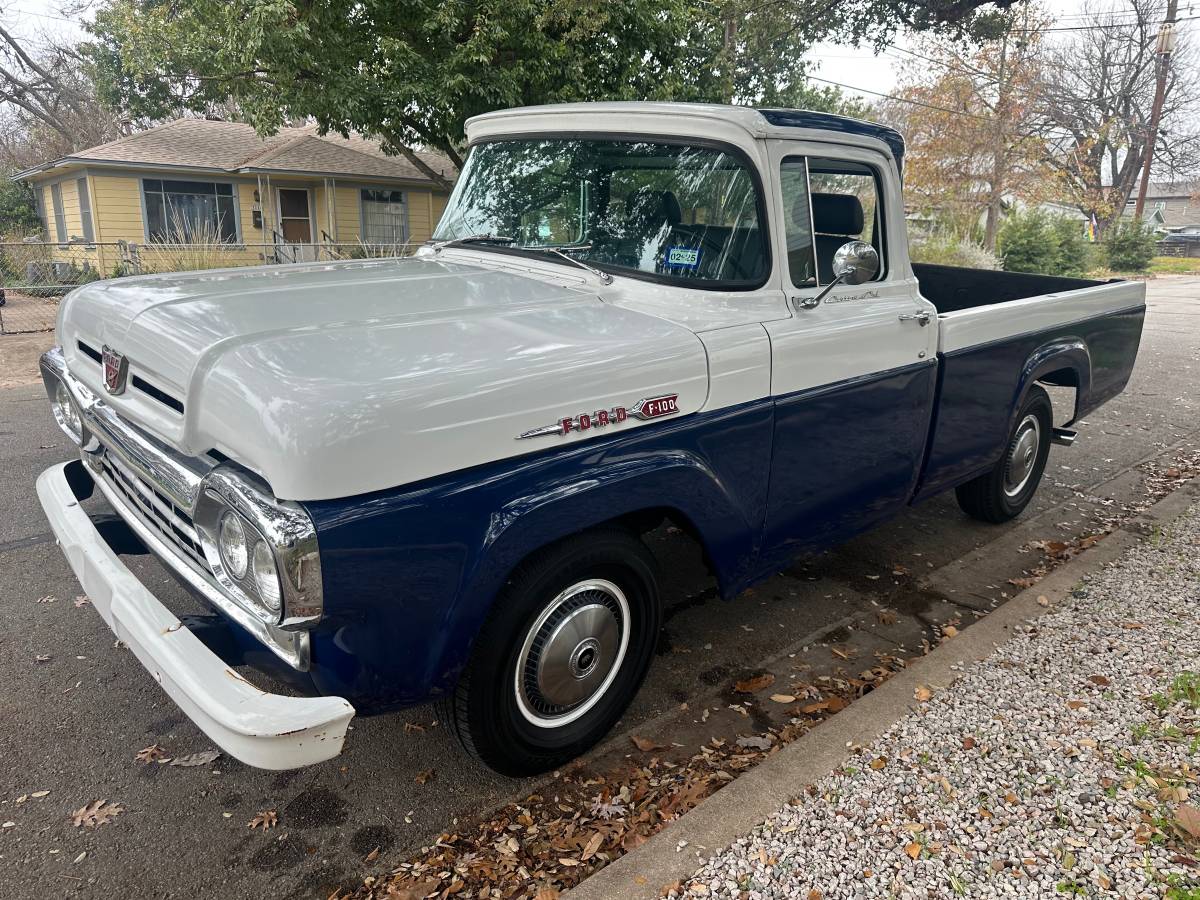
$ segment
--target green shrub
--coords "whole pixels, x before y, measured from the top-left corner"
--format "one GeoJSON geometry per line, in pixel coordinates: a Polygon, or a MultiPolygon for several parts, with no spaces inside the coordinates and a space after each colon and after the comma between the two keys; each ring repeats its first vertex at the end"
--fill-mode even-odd
{"type": "Polygon", "coordinates": [[[1140,219],[1122,218],[1110,226],[1104,238],[1105,261],[1110,269],[1119,272],[1142,272],[1148,269],[1156,251],[1156,240],[1153,228],[1143,223],[1140,219]]]}
{"type": "Polygon", "coordinates": [[[993,270],[1000,268],[1000,263],[995,255],[968,238],[959,236],[949,232],[937,232],[924,238],[914,240],[910,247],[910,254],[913,262],[993,270]]]}
{"type": "Polygon", "coordinates": [[[1090,250],[1078,221],[1062,216],[1048,214],[1037,208],[1010,213],[998,233],[998,246],[1003,267],[1007,271],[1069,276],[1082,275],[1090,266],[1090,250]]]}

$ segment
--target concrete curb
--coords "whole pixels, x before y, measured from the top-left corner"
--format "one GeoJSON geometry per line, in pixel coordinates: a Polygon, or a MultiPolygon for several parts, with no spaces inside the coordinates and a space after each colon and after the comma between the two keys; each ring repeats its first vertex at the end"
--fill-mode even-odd
{"type": "Polygon", "coordinates": [[[922,684],[936,691],[947,688],[961,673],[955,669],[985,659],[1010,636],[1014,627],[1042,613],[1036,598],[1045,595],[1052,604],[1065,598],[1082,576],[1116,560],[1154,528],[1167,523],[1186,512],[1200,494],[1200,481],[1189,481],[1103,540],[1047,575],[1041,582],[1020,594],[847,708],[785,747],[750,772],[737,779],[647,841],[568,892],[569,900],[640,900],[659,896],[663,886],[691,876],[698,867],[697,853],[712,855],[755,827],[808,786],[846,761],[852,749],[870,743],[909,712],[914,705],[914,690],[922,684]],[[676,851],[682,841],[687,841],[686,851],[676,851]]]}

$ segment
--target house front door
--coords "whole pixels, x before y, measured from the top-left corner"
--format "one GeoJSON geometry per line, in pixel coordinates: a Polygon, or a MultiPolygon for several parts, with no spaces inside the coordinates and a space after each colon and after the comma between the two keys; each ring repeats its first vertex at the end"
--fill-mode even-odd
{"type": "Polygon", "coordinates": [[[277,188],[278,234],[277,241],[283,244],[279,249],[279,256],[285,261],[306,261],[314,258],[314,248],[309,191],[304,189],[277,188]]]}

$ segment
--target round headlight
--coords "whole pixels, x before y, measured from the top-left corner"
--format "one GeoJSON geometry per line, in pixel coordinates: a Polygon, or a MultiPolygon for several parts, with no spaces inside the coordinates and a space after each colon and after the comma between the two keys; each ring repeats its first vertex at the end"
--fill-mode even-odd
{"type": "Polygon", "coordinates": [[[77,441],[81,439],[82,433],[82,426],[79,414],[64,383],[60,381],[57,385],[55,393],[55,407],[60,425],[77,441]]]}
{"type": "Polygon", "coordinates": [[[263,604],[273,611],[279,611],[281,607],[281,590],[273,553],[264,541],[258,541],[254,546],[252,559],[253,573],[258,592],[263,604]]]}
{"type": "Polygon", "coordinates": [[[247,574],[249,551],[247,545],[245,529],[239,517],[235,513],[225,512],[220,521],[218,539],[219,552],[224,565],[235,578],[242,578],[247,574]]]}

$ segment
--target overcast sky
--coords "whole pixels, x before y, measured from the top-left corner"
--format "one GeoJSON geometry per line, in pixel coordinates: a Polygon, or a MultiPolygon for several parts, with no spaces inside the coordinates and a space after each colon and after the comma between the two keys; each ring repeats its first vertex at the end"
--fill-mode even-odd
{"type": "MultiPolygon", "coordinates": [[[[890,48],[877,56],[869,50],[840,45],[820,44],[807,56],[817,65],[809,74],[853,88],[852,93],[874,92],[887,94],[895,87],[898,66],[906,56],[901,50],[890,48]]],[[[31,38],[47,32],[52,34],[82,36],[83,32],[78,23],[78,16],[73,18],[70,9],[88,5],[86,0],[0,0],[0,19],[16,31],[31,38]]],[[[1084,0],[1042,0],[1042,5],[1054,16],[1056,28],[1079,26],[1084,0]]],[[[1193,4],[1184,0],[1180,9],[1180,16],[1200,15],[1200,0],[1193,4]]],[[[1190,31],[1197,22],[1183,22],[1181,27],[1190,31]]],[[[908,43],[902,35],[896,43],[900,48],[908,43]]]]}

